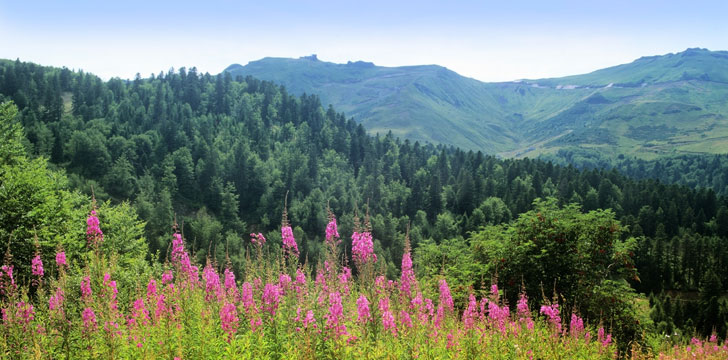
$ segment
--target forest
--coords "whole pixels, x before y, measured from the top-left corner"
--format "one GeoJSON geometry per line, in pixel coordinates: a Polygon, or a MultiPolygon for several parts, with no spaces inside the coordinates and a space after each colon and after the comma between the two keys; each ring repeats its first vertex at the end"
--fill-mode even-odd
{"type": "MultiPolygon", "coordinates": [[[[468,289],[479,296],[487,295],[495,282],[507,304],[516,304],[523,289],[533,298],[558,296],[564,314],[579,311],[592,326],[603,324],[615,337],[622,353],[635,344],[647,347],[654,339],[675,334],[675,342],[695,336],[725,338],[728,308],[723,280],[728,278],[728,202],[724,195],[724,161],[717,157],[697,160],[699,181],[683,181],[674,177],[636,175],[626,167],[580,167],[535,159],[501,159],[481,153],[408,141],[386,134],[370,134],[354,120],[321,103],[315,95],[292,96],[280,85],[255,79],[198,73],[194,67],[127,81],[116,78],[107,81],[80,71],[6,60],[0,61],[0,99],[2,116],[0,154],[0,239],[7,244],[4,266],[13,266],[17,281],[29,284],[34,275],[30,259],[39,253],[47,263],[61,247],[74,264],[88,257],[83,225],[92,204],[109,235],[100,247],[115,255],[121,299],[130,303],[139,274],[156,274],[173,259],[173,223],[185,241],[194,264],[224,264],[240,279],[255,260],[249,233],[260,233],[275,250],[286,247],[280,230],[282,214],[291,225],[291,234],[298,241],[299,259],[311,269],[320,269],[330,251],[322,233],[335,213],[342,235],[360,231],[364,223],[371,234],[379,272],[392,281],[404,270],[400,262],[411,243],[415,273],[422,282],[445,277],[453,290],[456,309],[467,308],[468,289]],[[720,180],[704,180],[704,173],[720,174],[720,180]]],[[[342,236],[340,257],[351,259],[356,247],[348,236],[342,236]]],[[[664,163],[646,164],[656,176],[664,163]]]]}

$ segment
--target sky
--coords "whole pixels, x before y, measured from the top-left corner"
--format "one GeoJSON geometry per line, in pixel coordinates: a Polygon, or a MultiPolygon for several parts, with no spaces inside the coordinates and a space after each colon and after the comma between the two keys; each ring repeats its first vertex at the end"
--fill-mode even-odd
{"type": "Polygon", "coordinates": [[[349,0],[317,1],[302,0],[208,1],[71,0],[65,1],[0,0],[0,57],[83,70],[107,79],[113,77],[128,79],[139,73],[144,77],[184,66],[215,75],[232,63],[244,64],[265,57],[298,57],[316,54],[320,60],[339,63],[361,60],[384,66],[436,64],[481,81],[504,81],[564,76],[585,73],[606,67],[630,62],[642,56],[659,55],[696,47],[728,51],[728,1],[654,1],[650,0],[574,1],[445,1],[349,0]]]}

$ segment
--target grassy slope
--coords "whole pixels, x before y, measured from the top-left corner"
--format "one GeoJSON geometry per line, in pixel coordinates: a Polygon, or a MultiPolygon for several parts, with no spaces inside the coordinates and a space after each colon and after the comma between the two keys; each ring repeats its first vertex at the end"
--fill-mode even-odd
{"type": "Polygon", "coordinates": [[[715,52],[699,49],[689,49],[681,53],[641,58],[631,63],[570,77],[503,83],[484,83],[464,77],[439,66],[379,67],[369,63],[334,64],[309,58],[295,59],[267,58],[243,66],[234,65],[227,69],[234,75],[249,75],[283,84],[293,93],[316,93],[324,104],[331,104],[362,122],[371,133],[391,131],[397,135],[417,140],[456,145],[464,148],[517,157],[532,157],[570,147],[597,149],[608,155],[626,154],[646,158],[685,153],[719,153],[728,151],[728,87],[728,52],[715,52]]]}

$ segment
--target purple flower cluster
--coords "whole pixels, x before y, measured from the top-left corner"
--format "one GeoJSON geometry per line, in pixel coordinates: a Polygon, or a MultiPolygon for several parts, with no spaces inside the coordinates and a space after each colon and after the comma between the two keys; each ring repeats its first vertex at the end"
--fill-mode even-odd
{"type": "Polygon", "coordinates": [[[103,241],[103,233],[99,226],[99,220],[95,210],[92,210],[90,214],[87,219],[87,226],[86,235],[88,244],[94,247],[99,246],[103,241]]]}
{"type": "Polygon", "coordinates": [[[283,247],[287,254],[292,254],[298,256],[299,253],[297,244],[294,237],[293,232],[290,226],[283,226],[281,229],[283,247]]]}
{"type": "Polygon", "coordinates": [[[375,262],[377,261],[377,257],[374,253],[372,236],[370,232],[364,232],[360,233],[355,231],[352,235],[352,257],[355,262],[359,264],[365,264],[371,260],[375,262]]]}

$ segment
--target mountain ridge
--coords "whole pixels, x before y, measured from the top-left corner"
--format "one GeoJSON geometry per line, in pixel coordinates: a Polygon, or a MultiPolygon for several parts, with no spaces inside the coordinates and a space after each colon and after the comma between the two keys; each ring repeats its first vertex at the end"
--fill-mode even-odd
{"type": "Polygon", "coordinates": [[[389,132],[414,140],[445,144],[507,156],[532,157],[556,152],[565,148],[599,149],[610,155],[622,154],[650,158],[679,153],[714,153],[728,151],[728,142],[721,140],[728,135],[728,125],[724,120],[728,113],[728,107],[720,100],[728,96],[728,52],[691,48],[682,52],[642,57],[629,63],[565,77],[505,82],[485,82],[465,77],[440,65],[418,65],[402,67],[384,67],[363,61],[338,64],[319,60],[315,55],[299,58],[263,58],[244,65],[234,64],[225,69],[233,75],[252,76],[281,84],[294,94],[317,94],[324,105],[330,104],[362,123],[371,134],[389,132]],[[658,136],[642,136],[651,129],[657,129],[658,136]]]}

